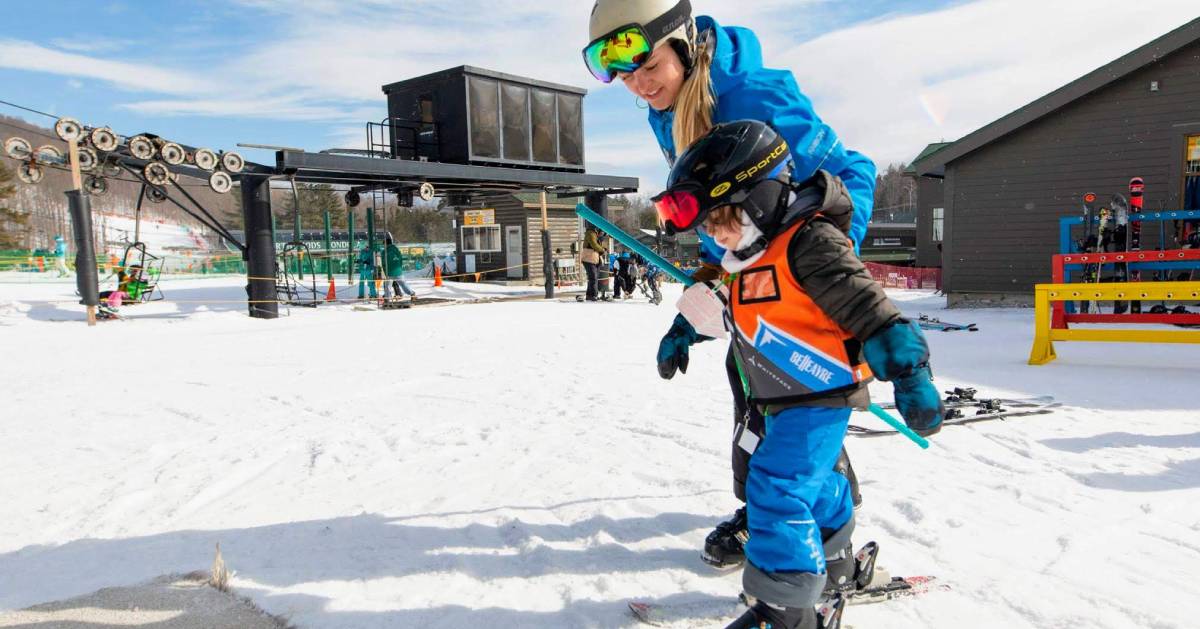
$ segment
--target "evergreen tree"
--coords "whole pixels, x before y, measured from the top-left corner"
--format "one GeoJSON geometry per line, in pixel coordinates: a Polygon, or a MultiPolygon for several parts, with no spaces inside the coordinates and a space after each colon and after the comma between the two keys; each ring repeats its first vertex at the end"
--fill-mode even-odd
{"type": "Polygon", "coordinates": [[[390,231],[396,241],[421,243],[440,242],[449,242],[454,240],[454,234],[451,225],[451,215],[430,207],[417,207],[409,208],[393,206],[388,207],[386,229],[390,231]]]}
{"type": "Polygon", "coordinates": [[[329,184],[298,184],[298,194],[300,203],[302,222],[306,229],[323,230],[324,226],[324,212],[329,211],[331,218],[332,229],[342,229],[346,227],[346,214],[342,195],[329,184]]]}

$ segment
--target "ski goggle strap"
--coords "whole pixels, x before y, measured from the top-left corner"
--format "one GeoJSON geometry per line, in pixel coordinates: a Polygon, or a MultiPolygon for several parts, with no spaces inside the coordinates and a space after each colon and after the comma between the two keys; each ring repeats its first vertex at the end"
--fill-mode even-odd
{"type": "Polygon", "coordinates": [[[592,75],[603,83],[610,83],[618,72],[634,72],[648,60],[656,45],[661,39],[675,30],[691,17],[691,6],[689,0],[681,0],[672,9],[644,25],[633,23],[622,26],[595,40],[583,49],[584,61],[592,75]]]}
{"type": "Polygon", "coordinates": [[[661,193],[652,199],[654,203],[660,221],[671,234],[682,232],[694,228],[700,221],[700,206],[698,198],[692,191],[684,190],[674,190],[661,193]]]}

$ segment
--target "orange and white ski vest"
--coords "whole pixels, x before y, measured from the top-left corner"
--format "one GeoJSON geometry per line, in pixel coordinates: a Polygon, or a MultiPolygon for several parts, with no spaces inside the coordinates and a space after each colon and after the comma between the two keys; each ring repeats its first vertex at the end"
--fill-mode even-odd
{"type": "Polygon", "coordinates": [[[869,366],[860,360],[860,343],[826,314],[801,287],[792,272],[787,257],[790,241],[807,222],[800,221],[772,240],[759,261],[735,275],[730,286],[729,311],[734,347],[738,354],[753,402],[761,404],[789,403],[856,388],[872,378],[869,366]]]}

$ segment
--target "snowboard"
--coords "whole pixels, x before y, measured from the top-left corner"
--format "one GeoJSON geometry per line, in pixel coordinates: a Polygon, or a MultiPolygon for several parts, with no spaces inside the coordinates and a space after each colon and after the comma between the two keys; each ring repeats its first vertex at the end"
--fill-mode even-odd
{"type": "MultiPolygon", "coordinates": [[[[1128,234],[1129,224],[1128,220],[1129,204],[1125,197],[1119,194],[1113,194],[1109,203],[1112,207],[1116,224],[1112,238],[1114,246],[1117,251],[1128,251],[1128,234]]],[[[1114,282],[1125,282],[1128,276],[1128,263],[1115,265],[1114,270],[1114,282]]],[[[1124,314],[1129,308],[1128,302],[1122,301],[1114,301],[1114,314],[1124,314]]]]}

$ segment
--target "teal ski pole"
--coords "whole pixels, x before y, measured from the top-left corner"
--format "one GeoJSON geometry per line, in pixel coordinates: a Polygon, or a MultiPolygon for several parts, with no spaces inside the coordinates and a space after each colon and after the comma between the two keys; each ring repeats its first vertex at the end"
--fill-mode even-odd
{"type": "MultiPolygon", "coordinates": [[[[693,279],[684,272],[624,231],[582,203],[578,203],[576,209],[577,215],[600,229],[625,246],[660,268],[679,281],[686,287],[695,283],[693,279]]],[[[872,403],[867,410],[925,450],[930,446],[928,441],[908,428],[903,422],[893,417],[878,405],[872,403]]]]}

